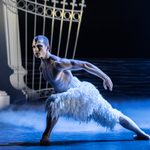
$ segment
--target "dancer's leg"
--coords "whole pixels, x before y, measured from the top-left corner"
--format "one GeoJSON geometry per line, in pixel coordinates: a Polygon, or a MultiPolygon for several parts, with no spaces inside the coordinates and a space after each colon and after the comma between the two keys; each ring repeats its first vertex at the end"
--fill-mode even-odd
{"type": "Polygon", "coordinates": [[[51,119],[53,118],[49,117],[49,115],[47,115],[46,122],[46,126],[45,131],[44,131],[41,139],[40,142],[41,145],[49,145],[50,144],[49,137],[53,128],[57,122],[58,118],[51,119]]]}
{"type": "Polygon", "coordinates": [[[122,115],[121,117],[120,115],[119,121],[120,125],[121,125],[125,128],[130,130],[136,133],[137,134],[134,138],[137,140],[149,140],[150,138],[150,136],[140,129],[135,122],[128,117],[124,115],[122,115]]]}

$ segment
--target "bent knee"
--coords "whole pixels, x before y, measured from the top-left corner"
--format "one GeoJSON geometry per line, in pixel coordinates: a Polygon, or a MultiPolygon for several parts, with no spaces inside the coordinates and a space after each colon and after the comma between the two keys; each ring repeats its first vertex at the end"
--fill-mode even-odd
{"type": "Polygon", "coordinates": [[[123,115],[119,117],[119,123],[124,126],[130,125],[129,124],[128,117],[124,115],[123,115]]]}

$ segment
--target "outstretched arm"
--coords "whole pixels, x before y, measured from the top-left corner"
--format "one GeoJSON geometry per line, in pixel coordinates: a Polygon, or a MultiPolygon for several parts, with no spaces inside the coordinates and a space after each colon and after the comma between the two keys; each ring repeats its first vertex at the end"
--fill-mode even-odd
{"type": "Polygon", "coordinates": [[[100,69],[94,65],[86,61],[83,61],[71,59],[61,59],[57,61],[56,60],[55,64],[57,68],[57,69],[62,70],[80,70],[82,69],[90,73],[91,74],[95,75],[102,79],[103,81],[103,85],[106,90],[107,88],[108,87],[110,91],[112,91],[113,85],[113,84],[110,78],[100,69]]]}

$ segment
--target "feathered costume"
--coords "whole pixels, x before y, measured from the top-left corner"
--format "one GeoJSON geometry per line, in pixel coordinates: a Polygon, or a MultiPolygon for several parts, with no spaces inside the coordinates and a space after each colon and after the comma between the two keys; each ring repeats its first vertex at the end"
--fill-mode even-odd
{"type": "Polygon", "coordinates": [[[88,122],[92,119],[104,127],[106,127],[112,129],[119,120],[119,118],[122,114],[121,112],[113,108],[112,107],[101,95],[94,85],[88,82],[82,81],[84,82],[79,81],[76,77],[73,77],[72,80],[69,85],[69,89],[65,92],[60,93],[56,94],[51,94],[46,101],[46,109],[49,115],[53,118],[61,116],[70,117],[74,118],[76,120],[81,121],[88,122]]]}

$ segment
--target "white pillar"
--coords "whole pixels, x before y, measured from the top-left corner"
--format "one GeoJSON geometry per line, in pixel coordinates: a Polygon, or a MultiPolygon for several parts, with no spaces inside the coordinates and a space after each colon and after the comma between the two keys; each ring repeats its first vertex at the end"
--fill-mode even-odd
{"type": "Polygon", "coordinates": [[[27,73],[27,71],[23,68],[22,63],[21,54],[20,37],[19,24],[18,15],[18,11],[16,7],[17,7],[17,0],[2,0],[4,1],[3,6],[4,17],[5,29],[7,52],[7,54],[8,64],[11,69],[13,69],[13,74],[10,75],[10,82],[15,89],[21,90],[25,88],[26,86],[26,84],[24,82],[24,77],[27,73]]]}
{"type": "Polygon", "coordinates": [[[10,96],[8,95],[7,94],[5,91],[0,91],[0,109],[2,109],[10,105],[10,96]]]}

